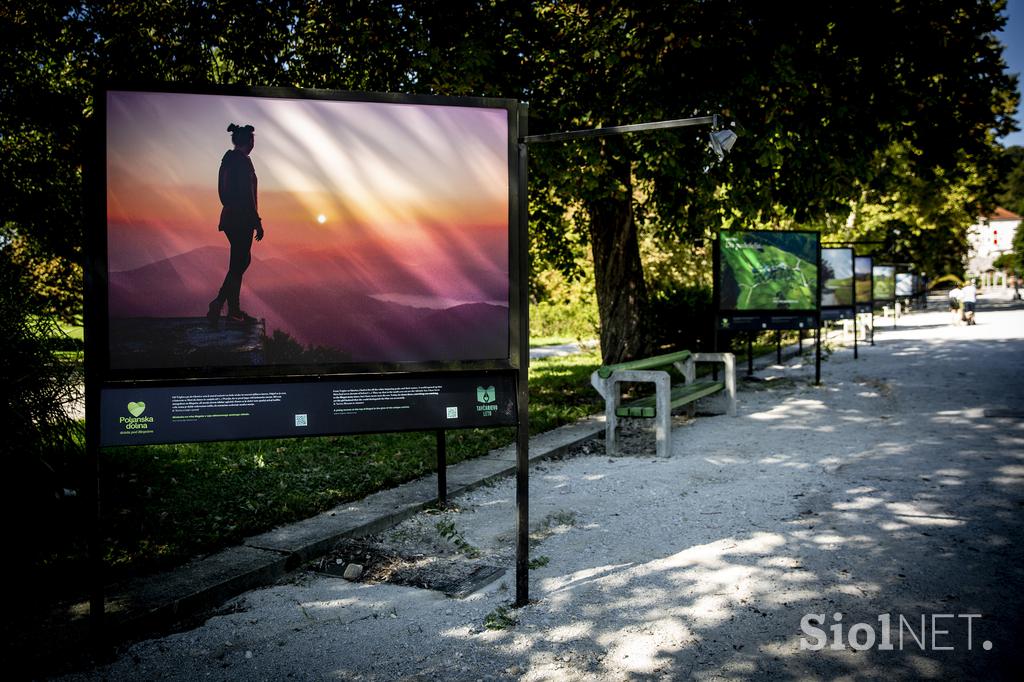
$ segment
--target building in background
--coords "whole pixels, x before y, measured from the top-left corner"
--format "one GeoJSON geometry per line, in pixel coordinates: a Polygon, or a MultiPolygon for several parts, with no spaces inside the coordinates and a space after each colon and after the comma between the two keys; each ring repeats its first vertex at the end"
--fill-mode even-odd
{"type": "Polygon", "coordinates": [[[998,208],[988,216],[979,218],[978,222],[968,229],[968,261],[966,270],[968,274],[977,276],[993,269],[993,261],[1003,254],[1012,252],[1014,236],[1021,223],[1022,217],[1002,208],[998,208]]]}

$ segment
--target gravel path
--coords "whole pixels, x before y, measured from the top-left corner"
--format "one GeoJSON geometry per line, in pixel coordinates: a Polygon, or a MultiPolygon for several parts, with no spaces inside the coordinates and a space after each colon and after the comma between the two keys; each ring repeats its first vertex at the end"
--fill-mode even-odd
{"type": "Polygon", "coordinates": [[[351,582],[303,570],[286,583],[249,593],[194,630],[135,644],[110,666],[71,679],[281,680],[288,679],[436,680],[811,679],[1010,679],[1019,671],[1024,589],[1024,310],[982,303],[975,327],[950,327],[946,313],[928,312],[904,317],[897,330],[881,329],[855,362],[849,349],[836,349],[822,366],[823,385],[813,386],[813,361],[799,358],[761,372],[762,382],[742,382],[740,415],[677,419],[671,459],[655,459],[652,433],[637,428],[625,439],[632,456],[607,457],[599,440],[583,446],[573,455],[531,470],[531,517],[534,540],[530,606],[511,610],[514,483],[508,480],[458,499],[459,509],[417,516],[375,540],[392,552],[424,555],[423,561],[476,561],[510,568],[505,577],[463,599],[396,584],[351,582]],[[821,631],[839,625],[844,639],[838,649],[802,650],[800,641],[817,642],[800,624],[806,614],[822,614],[821,631]],[[858,644],[877,634],[875,645],[858,652],[844,638],[858,622],[858,644]],[[890,614],[892,650],[880,650],[882,614],[890,614]]]}

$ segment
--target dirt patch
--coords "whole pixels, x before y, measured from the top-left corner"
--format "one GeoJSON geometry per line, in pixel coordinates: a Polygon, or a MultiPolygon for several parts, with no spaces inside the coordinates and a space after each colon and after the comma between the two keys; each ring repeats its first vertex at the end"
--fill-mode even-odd
{"type": "Polygon", "coordinates": [[[385,583],[438,591],[451,597],[462,598],[504,576],[505,570],[482,561],[450,553],[438,552],[433,542],[422,543],[423,552],[398,552],[379,536],[365,538],[341,540],[331,553],[314,562],[310,568],[317,573],[361,583],[385,583]]]}
{"type": "Polygon", "coordinates": [[[893,387],[882,378],[868,378],[857,376],[853,381],[859,386],[866,387],[874,390],[881,396],[887,398],[891,397],[893,393],[893,387]]]}
{"type": "Polygon", "coordinates": [[[807,384],[808,382],[795,380],[789,377],[775,376],[762,377],[756,376],[751,377],[743,377],[741,380],[742,391],[746,392],[751,391],[755,392],[764,391],[770,392],[782,390],[789,390],[803,384],[807,384]]]}

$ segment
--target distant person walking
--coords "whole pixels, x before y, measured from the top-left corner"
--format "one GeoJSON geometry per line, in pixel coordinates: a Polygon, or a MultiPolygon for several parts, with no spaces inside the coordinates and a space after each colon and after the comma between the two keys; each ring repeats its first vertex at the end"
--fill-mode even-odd
{"type": "Polygon", "coordinates": [[[977,290],[975,280],[972,279],[961,289],[961,299],[963,310],[963,320],[969,325],[975,324],[975,309],[977,301],[977,290]]]}
{"type": "Polygon", "coordinates": [[[211,322],[219,319],[224,302],[228,304],[227,320],[242,322],[254,319],[241,309],[239,299],[243,275],[251,263],[251,249],[254,236],[256,241],[263,241],[264,231],[258,211],[257,194],[257,178],[252,161],[249,156],[254,147],[254,129],[252,125],[239,126],[232,123],[228,127],[234,148],[224,154],[220,166],[218,184],[219,197],[223,207],[220,215],[219,230],[225,233],[230,245],[230,256],[228,270],[217,296],[209,305],[207,317],[211,322]]]}
{"type": "Polygon", "coordinates": [[[963,291],[958,287],[954,287],[948,294],[949,304],[949,310],[951,311],[953,319],[953,324],[958,324],[961,319],[961,312],[960,299],[963,291]]]}

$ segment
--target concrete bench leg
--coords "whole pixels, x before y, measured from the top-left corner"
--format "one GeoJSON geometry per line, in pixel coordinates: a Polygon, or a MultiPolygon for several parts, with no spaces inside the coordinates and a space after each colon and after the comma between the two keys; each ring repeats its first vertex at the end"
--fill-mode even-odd
{"type": "Polygon", "coordinates": [[[615,396],[617,402],[620,395],[619,383],[626,382],[635,383],[648,382],[655,384],[656,402],[655,430],[656,442],[656,452],[658,457],[668,457],[671,453],[671,377],[667,371],[621,370],[612,373],[611,377],[607,380],[611,395],[615,396]]]}
{"type": "Polygon", "coordinates": [[[728,405],[727,412],[729,416],[736,417],[737,413],[736,377],[735,368],[735,356],[731,353],[695,353],[692,357],[695,362],[719,362],[724,365],[725,383],[725,388],[728,398],[728,405]]]}
{"type": "Polygon", "coordinates": [[[617,426],[617,417],[616,413],[621,398],[617,391],[617,387],[611,379],[603,379],[595,371],[591,376],[591,383],[605,401],[606,434],[605,439],[606,453],[611,454],[616,454],[618,449],[616,432],[617,426]]]}
{"type": "MultiPolygon", "coordinates": [[[[682,363],[678,362],[673,364],[682,375],[686,384],[692,384],[696,379],[696,366],[692,355],[682,363]]],[[[692,419],[696,414],[696,403],[692,402],[686,405],[687,416],[692,419]]]]}
{"type": "Polygon", "coordinates": [[[617,424],[618,420],[616,412],[620,402],[620,397],[617,391],[617,386],[613,383],[611,386],[611,395],[605,397],[606,433],[605,445],[607,454],[618,454],[617,433],[617,424]]]}
{"type": "Polygon", "coordinates": [[[735,356],[731,353],[723,353],[723,360],[725,367],[725,376],[726,390],[729,401],[728,415],[732,417],[737,417],[737,392],[736,385],[735,356]]]}
{"type": "Polygon", "coordinates": [[[669,457],[671,445],[671,421],[670,376],[665,373],[655,379],[656,391],[656,453],[658,457],[669,457]]]}
{"type": "Polygon", "coordinates": [[[655,418],[656,451],[658,457],[669,457],[671,452],[671,378],[667,372],[655,371],[624,370],[615,372],[607,379],[602,379],[596,372],[591,375],[591,383],[605,401],[606,431],[606,453],[611,454],[618,454],[617,431],[618,421],[616,411],[620,404],[621,396],[618,384],[624,382],[649,382],[655,384],[657,414],[655,418]]]}

